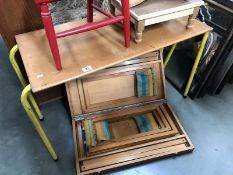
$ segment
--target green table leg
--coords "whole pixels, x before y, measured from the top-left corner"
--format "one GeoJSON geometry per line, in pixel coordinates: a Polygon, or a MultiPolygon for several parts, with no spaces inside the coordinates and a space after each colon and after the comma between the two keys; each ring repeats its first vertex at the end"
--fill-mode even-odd
{"type": "Polygon", "coordinates": [[[58,160],[58,157],[55,152],[49,140],[40,124],[33,111],[28,100],[28,96],[29,97],[31,92],[31,88],[30,85],[27,85],[22,92],[21,97],[21,102],[27,114],[27,115],[32,122],[34,126],[41,138],[50,154],[54,160],[58,160]]]}
{"type": "Polygon", "coordinates": [[[203,53],[205,45],[207,41],[209,33],[207,33],[209,32],[205,33],[202,40],[201,45],[198,51],[195,61],[190,74],[188,81],[186,85],[185,91],[184,93],[184,97],[186,97],[187,96],[191,86],[194,76],[198,67],[199,62],[203,53]]]}
{"type": "MultiPolygon", "coordinates": [[[[21,83],[24,88],[27,86],[26,80],[25,80],[21,71],[15,59],[15,55],[18,50],[18,46],[16,45],[11,49],[9,57],[10,59],[10,63],[11,61],[12,66],[14,69],[21,83]]],[[[39,107],[36,102],[31,92],[30,91],[29,98],[29,99],[40,120],[43,120],[44,118],[39,107]]]]}

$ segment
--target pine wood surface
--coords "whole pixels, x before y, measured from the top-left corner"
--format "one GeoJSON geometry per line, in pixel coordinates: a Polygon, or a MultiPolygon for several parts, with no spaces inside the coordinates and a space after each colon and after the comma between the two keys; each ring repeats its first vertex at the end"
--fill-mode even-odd
{"type": "MultiPolygon", "coordinates": [[[[139,138],[142,133],[134,134],[113,140],[112,143],[107,141],[99,146],[95,147],[89,151],[93,152],[95,148],[96,149],[94,154],[92,153],[85,155],[80,147],[82,147],[82,138],[79,137],[80,133],[79,127],[81,122],[77,122],[73,121],[77,125],[73,127],[75,136],[80,139],[74,143],[78,145],[76,158],[77,162],[77,172],[81,174],[86,174],[98,172],[108,169],[116,168],[130,164],[134,164],[137,162],[163,157],[193,150],[193,146],[190,140],[186,134],[172,110],[167,104],[164,104],[155,106],[152,110],[158,112],[157,115],[162,121],[159,122],[164,124],[164,126],[171,129],[166,131],[161,132],[164,133],[164,137],[160,137],[161,133],[157,131],[148,132],[147,134],[152,135],[151,139],[144,137],[139,138]],[[123,146],[117,148],[115,147],[108,147],[113,144],[117,145],[120,144],[123,146]],[[135,139],[129,146],[128,142],[133,140],[131,139],[135,139]],[[170,132],[170,134],[166,134],[166,132],[170,132]]],[[[122,112],[122,116],[115,116],[115,119],[118,119],[122,117],[126,117],[124,112],[122,112]]],[[[97,117],[97,119],[101,117],[102,120],[107,119],[109,120],[108,116],[103,116],[97,117]]],[[[140,112],[146,112],[142,107],[140,112]]],[[[140,113],[137,109],[135,112],[140,113]]]]}
{"type": "MultiPolygon", "coordinates": [[[[54,65],[53,60],[45,34],[43,29],[28,33],[17,35],[16,38],[23,61],[33,92],[37,92],[84,76],[131,59],[136,57],[168,46],[204,33],[213,29],[207,25],[195,20],[192,28],[187,30],[186,27],[186,20],[173,20],[171,21],[162,23],[154,26],[150,26],[145,30],[143,42],[137,44],[131,41],[131,47],[127,49],[123,45],[124,39],[122,29],[119,25],[114,25],[88,32],[59,39],[58,43],[63,67],[63,71],[57,71],[54,65]],[[83,72],[82,68],[90,65],[93,69],[87,72],[83,72]]],[[[59,31],[79,25],[87,21],[73,21],[68,23],[57,26],[55,31],[59,31]]],[[[102,18],[98,16],[96,20],[102,18]]]]}

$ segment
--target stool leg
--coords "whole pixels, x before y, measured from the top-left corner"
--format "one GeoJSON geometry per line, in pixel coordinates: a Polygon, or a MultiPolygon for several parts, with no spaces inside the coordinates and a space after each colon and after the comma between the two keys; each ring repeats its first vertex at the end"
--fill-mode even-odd
{"type": "MultiPolygon", "coordinates": [[[[20,81],[23,87],[26,87],[27,85],[26,80],[25,80],[21,71],[16,61],[15,56],[15,55],[18,50],[18,46],[16,44],[10,51],[10,56],[9,54],[10,61],[14,70],[15,70],[16,74],[20,81]]],[[[40,120],[43,120],[44,118],[34,98],[30,92],[29,97],[29,98],[38,116],[40,120]]]]}
{"type": "Polygon", "coordinates": [[[29,118],[32,122],[34,126],[41,138],[50,154],[54,160],[58,160],[58,157],[55,152],[51,144],[44,131],[36,117],[30,105],[30,104],[27,99],[28,99],[28,95],[31,93],[31,89],[30,85],[27,85],[22,92],[21,97],[21,102],[29,118]]]}
{"type": "Polygon", "coordinates": [[[186,27],[187,28],[192,28],[194,21],[197,16],[199,12],[200,7],[195,7],[197,8],[194,8],[193,14],[189,15],[188,20],[186,27]]]}
{"type": "Polygon", "coordinates": [[[46,3],[42,3],[44,4],[40,4],[42,20],[44,25],[45,30],[48,40],[50,47],[54,60],[54,61],[56,65],[57,70],[61,70],[62,69],[60,57],[56,36],[52,19],[51,14],[49,11],[48,6],[46,3]]]}
{"type": "Polygon", "coordinates": [[[200,60],[203,52],[204,50],[205,45],[207,41],[209,33],[207,33],[209,32],[205,33],[202,40],[201,45],[197,54],[194,64],[189,77],[185,90],[184,95],[182,96],[186,97],[187,96],[193,80],[195,74],[200,60]]]}
{"type": "Polygon", "coordinates": [[[136,43],[140,43],[142,40],[142,34],[145,28],[145,21],[144,20],[140,20],[142,21],[135,22],[134,26],[135,30],[135,41],[136,43]]]}
{"type": "Polygon", "coordinates": [[[89,22],[93,22],[93,10],[92,3],[93,5],[93,0],[87,0],[87,21],[89,22]]]}
{"type": "Polygon", "coordinates": [[[164,63],[164,67],[166,67],[175,49],[177,44],[173,44],[175,45],[172,45],[172,47],[169,52],[166,58],[164,63]]]}
{"type": "Polygon", "coordinates": [[[124,29],[125,46],[126,47],[128,47],[126,48],[130,47],[130,19],[129,4],[129,0],[121,0],[122,8],[122,13],[124,17],[123,21],[124,29]]]}

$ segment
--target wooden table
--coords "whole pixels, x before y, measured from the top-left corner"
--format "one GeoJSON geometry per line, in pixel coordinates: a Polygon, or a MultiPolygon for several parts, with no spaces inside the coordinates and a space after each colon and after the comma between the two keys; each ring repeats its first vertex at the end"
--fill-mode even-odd
{"type": "MultiPolygon", "coordinates": [[[[58,158],[53,148],[35,115],[28,101],[28,97],[32,89],[33,92],[38,92],[51,87],[77,79],[84,76],[109,67],[122,62],[153,51],[158,50],[171,45],[185,40],[205,33],[213,29],[212,28],[196,20],[194,22],[192,29],[186,29],[186,24],[185,20],[174,20],[171,21],[147,27],[144,33],[144,39],[139,45],[131,41],[131,47],[127,49],[123,45],[124,40],[121,27],[117,26],[109,26],[93,31],[59,39],[58,42],[63,67],[62,71],[57,71],[54,65],[53,59],[44,30],[38,30],[33,32],[17,35],[16,39],[29,80],[30,85],[26,86],[21,96],[21,101],[29,117],[54,160],[58,158]],[[88,66],[89,69],[84,69],[88,66]]],[[[74,27],[83,22],[77,21],[73,21],[56,27],[57,32],[65,29],[74,27]]]]}
{"type": "MultiPolygon", "coordinates": [[[[196,20],[195,20],[192,28],[186,30],[186,20],[173,20],[155,25],[147,27],[144,33],[144,39],[139,45],[131,41],[131,47],[127,49],[122,44],[124,40],[121,27],[113,25],[89,32],[59,39],[58,43],[63,67],[63,71],[56,71],[45,33],[43,29],[28,33],[17,35],[16,39],[19,49],[33,92],[37,92],[78,78],[95,72],[130,59],[171,45],[205,33],[213,29],[210,27],[196,20]],[[87,66],[91,66],[92,70],[85,72],[81,69],[87,66]]],[[[73,21],[56,27],[56,31],[60,31],[69,28],[80,25],[80,21],[73,21]]]]}

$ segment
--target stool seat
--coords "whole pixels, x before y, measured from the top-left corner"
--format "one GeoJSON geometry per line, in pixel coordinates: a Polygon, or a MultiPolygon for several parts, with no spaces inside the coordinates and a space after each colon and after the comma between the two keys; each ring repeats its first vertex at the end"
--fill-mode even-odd
{"type": "MultiPolygon", "coordinates": [[[[205,3],[201,0],[146,0],[146,1],[134,7],[130,8],[130,19],[133,24],[134,24],[135,30],[135,41],[137,42],[141,42],[142,40],[142,34],[146,26],[166,21],[173,19],[182,17],[186,16],[190,16],[189,17],[187,25],[187,28],[191,28],[193,23],[193,19],[195,18],[198,13],[199,9],[200,6],[204,4],[205,3]]],[[[121,2],[118,0],[111,0],[111,12],[114,12],[116,7],[119,11],[121,8],[121,2]]]]}

